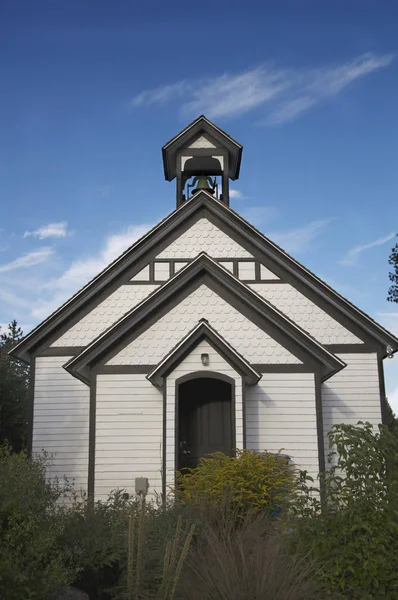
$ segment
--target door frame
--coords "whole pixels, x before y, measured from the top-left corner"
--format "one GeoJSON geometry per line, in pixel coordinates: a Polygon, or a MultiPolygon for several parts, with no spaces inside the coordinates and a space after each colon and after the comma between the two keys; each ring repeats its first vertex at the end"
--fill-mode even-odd
{"type": "Polygon", "coordinates": [[[232,456],[236,455],[236,418],[235,413],[236,409],[235,402],[235,380],[227,375],[214,371],[200,370],[182,376],[175,381],[175,461],[175,471],[177,471],[179,466],[179,388],[181,384],[193,379],[202,379],[204,378],[221,380],[227,383],[231,386],[231,432],[232,456]]]}

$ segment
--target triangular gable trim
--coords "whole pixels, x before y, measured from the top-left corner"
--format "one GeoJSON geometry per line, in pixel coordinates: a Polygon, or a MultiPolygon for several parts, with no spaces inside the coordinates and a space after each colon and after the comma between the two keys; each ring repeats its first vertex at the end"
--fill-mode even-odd
{"type": "Polygon", "coordinates": [[[119,346],[124,347],[149,327],[146,324],[150,316],[157,311],[162,310],[164,315],[169,309],[172,303],[176,304],[180,302],[182,293],[186,296],[203,283],[212,289],[232,305],[237,302],[242,313],[249,313],[248,318],[301,360],[321,369],[323,380],[346,366],[344,362],[336,357],[276,308],[237,279],[203,252],[176,275],[130,311],[89,345],[77,356],[71,359],[63,368],[86,383],[89,383],[90,369],[101,360],[109,360],[109,355],[113,350],[115,354],[120,350],[119,346]]]}
{"type": "Polygon", "coordinates": [[[214,349],[221,356],[242,376],[248,385],[254,385],[261,379],[262,375],[243,357],[203,318],[159,363],[147,376],[148,380],[155,385],[160,387],[163,382],[163,378],[168,376],[190,353],[204,338],[214,349]]]}
{"type": "Polygon", "coordinates": [[[134,265],[135,274],[149,262],[151,254],[155,255],[154,249],[160,245],[170,243],[170,238],[178,227],[185,226],[190,220],[204,216],[215,219],[215,224],[222,227],[223,231],[230,232],[234,239],[262,261],[270,258],[330,305],[341,315],[374,340],[383,351],[389,344],[395,353],[398,349],[398,339],[380,325],[338,293],[258,231],[231,209],[204,191],[188,200],[136,242],[66,302],[22,339],[9,354],[29,363],[31,353],[40,345],[44,345],[49,337],[62,328],[100,294],[123,278],[127,265],[134,265]]]}

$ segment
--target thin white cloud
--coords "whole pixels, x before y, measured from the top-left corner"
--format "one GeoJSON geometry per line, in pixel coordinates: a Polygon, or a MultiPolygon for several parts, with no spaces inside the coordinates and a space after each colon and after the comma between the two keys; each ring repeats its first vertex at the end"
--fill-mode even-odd
{"type": "Polygon", "coordinates": [[[277,211],[274,207],[270,206],[250,206],[244,208],[241,212],[242,217],[255,227],[261,227],[264,223],[269,222],[277,216],[277,211]]]}
{"type": "Polygon", "coordinates": [[[52,223],[41,227],[33,231],[26,231],[23,236],[25,238],[31,236],[36,237],[41,240],[48,238],[62,238],[72,234],[67,228],[67,221],[52,223]]]}
{"type": "Polygon", "coordinates": [[[356,80],[389,65],[394,58],[394,54],[378,55],[367,53],[340,65],[326,66],[322,68],[292,69],[279,68],[272,65],[267,65],[233,74],[226,73],[212,78],[180,81],[150,90],[145,90],[133,98],[130,104],[136,108],[180,100],[179,107],[184,116],[195,116],[203,112],[210,118],[233,117],[262,107],[264,112],[260,125],[277,125],[294,120],[325,99],[334,97],[356,80]]]}
{"type": "Polygon", "coordinates": [[[376,313],[376,319],[380,321],[383,326],[389,331],[398,337],[398,312],[392,312],[386,311],[388,312],[380,312],[376,313]]]}
{"type": "Polygon", "coordinates": [[[229,194],[230,198],[237,199],[242,199],[244,198],[243,194],[239,191],[234,189],[230,189],[229,192],[229,194]]]}
{"type": "Polygon", "coordinates": [[[45,285],[43,289],[48,290],[48,295],[37,300],[32,308],[32,314],[34,318],[39,319],[45,318],[107,266],[150,229],[150,225],[133,225],[120,232],[107,237],[102,247],[97,254],[76,260],[57,278],[52,280],[45,285]]]}
{"type": "Polygon", "coordinates": [[[322,234],[324,233],[327,227],[333,219],[330,218],[326,219],[313,221],[302,227],[287,231],[267,233],[267,237],[280,246],[286,251],[290,253],[299,253],[307,250],[312,242],[322,234]]]}
{"type": "Polygon", "coordinates": [[[384,244],[392,239],[397,235],[393,232],[384,237],[378,239],[372,242],[365,244],[356,246],[350,250],[348,252],[339,263],[345,266],[353,266],[357,264],[360,254],[365,251],[371,248],[384,244]]]}
{"type": "Polygon", "coordinates": [[[47,260],[54,252],[53,248],[49,247],[43,247],[39,249],[26,254],[6,264],[0,266],[0,273],[11,271],[18,269],[31,267],[32,266],[37,265],[47,260]]]}

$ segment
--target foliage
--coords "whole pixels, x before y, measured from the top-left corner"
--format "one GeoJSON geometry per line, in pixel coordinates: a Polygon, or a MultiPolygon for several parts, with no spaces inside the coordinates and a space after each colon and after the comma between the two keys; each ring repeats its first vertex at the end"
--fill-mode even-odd
{"type": "Polygon", "coordinates": [[[389,277],[391,285],[388,291],[388,295],[387,300],[393,302],[398,302],[398,242],[392,249],[389,259],[389,263],[394,269],[389,273],[389,277]]]}
{"type": "Polygon", "coordinates": [[[286,459],[278,455],[267,453],[262,454],[246,450],[238,450],[236,457],[231,457],[219,452],[213,454],[206,458],[201,459],[198,467],[194,469],[188,469],[177,474],[177,486],[175,493],[179,501],[183,504],[193,505],[204,504],[213,507],[220,507],[225,501],[226,496],[230,497],[231,510],[238,508],[243,514],[254,510],[272,510],[284,503],[290,489],[294,482],[294,472],[288,467],[286,459]]]}
{"type": "Polygon", "coordinates": [[[181,582],[181,597],[185,600],[261,600],[316,600],[326,597],[325,587],[316,579],[316,566],[304,557],[296,558],[287,553],[281,540],[282,536],[274,520],[270,520],[265,512],[244,515],[238,528],[233,514],[217,526],[206,524],[196,545],[188,556],[181,582]]]}
{"type": "Polygon", "coordinates": [[[8,332],[0,333],[0,444],[7,441],[17,453],[25,447],[26,440],[27,418],[27,407],[29,384],[29,367],[20,361],[11,358],[8,353],[12,348],[21,338],[23,334],[21,330],[14,319],[8,327],[8,332]]]}
{"type": "Polygon", "coordinates": [[[386,401],[386,421],[385,423],[389,430],[398,438],[398,420],[389,403],[387,399],[386,401]]]}
{"type": "Polygon", "coordinates": [[[58,482],[48,483],[45,479],[45,471],[48,464],[48,457],[42,456],[34,460],[28,459],[25,453],[13,454],[9,446],[4,445],[0,447],[0,529],[1,533],[0,556],[0,596],[3,600],[44,599],[58,587],[72,583],[76,572],[68,566],[62,547],[59,542],[64,526],[64,509],[57,502],[69,489],[67,485],[59,485],[58,482]]]}
{"type": "Polygon", "coordinates": [[[323,565],[323,578],[333,592],[339,592],[345,597],[361,600],[377,600],[381,598],[398,598],[398,476],[398,439],[384,426],[379,426],[379,432],[375,432],[370,424],[360,422],[357,426],[347,425],[335,425],[329,435],[330,443],[333,448],[330,470],[323,477],[323,500],[303,473],[301,489],[292,506],[295,516],[290,524],[294,531],[291,548],[297,552],[308,553],[323,565]]]}

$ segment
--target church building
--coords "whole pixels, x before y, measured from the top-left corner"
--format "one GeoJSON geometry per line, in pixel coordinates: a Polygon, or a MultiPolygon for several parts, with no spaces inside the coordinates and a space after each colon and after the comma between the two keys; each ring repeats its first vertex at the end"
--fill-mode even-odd
{"type": "Polygon", "coordinates": [[[383,421],[385,410],[383,360],[398,350],[398,339],[312,273],[230,208],[229,182],[239,178],[243,146],[202,115],[167,143],[162,149],[165,179],[176,182],[176,209],[133,245],[23,339],[11,353],[32,366],[32,390],[29,414],[30,450],[35,454],[43,449],[54,454],[50,476],[66,477],[96,500],[105,499],[113,489],[122,488],[133,494],[136,477],[149,479],[149,495],[167,495],[178,468],[197,465],[199,458],[219,450],[231,456],[238,449],[287,453],[296,466],[315,477],[327,467],[328,433],[333,424],[368,421],[375,425],[383,421]]]}

